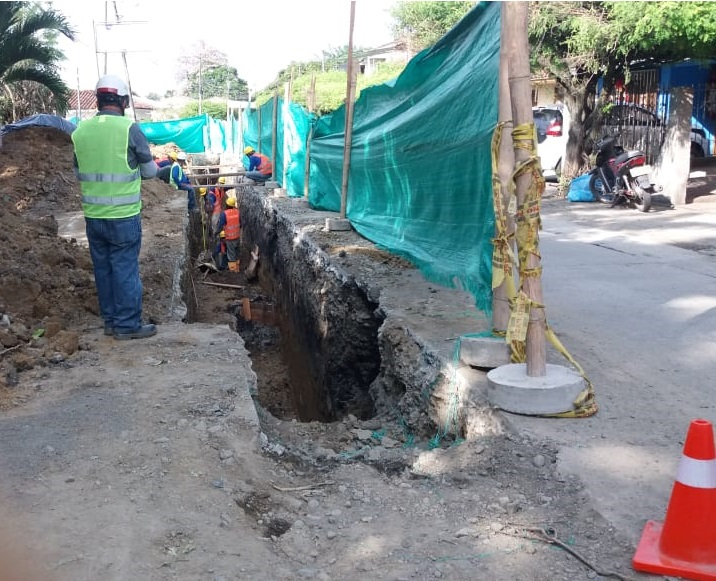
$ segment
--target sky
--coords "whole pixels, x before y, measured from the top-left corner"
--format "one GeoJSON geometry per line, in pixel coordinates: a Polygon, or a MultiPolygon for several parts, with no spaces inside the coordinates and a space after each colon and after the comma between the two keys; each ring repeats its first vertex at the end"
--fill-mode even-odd
{"type": "MultiPolygon", "coordinates": [[[[268,0],[228,2],[216,0],[161,2],[76,2],[65,0],[52,1],[54,8],[64,14],[76,31],[77,38],[74,44],[63,37],[58,44],[66,56],[62,76],[71,89],[93,89],[99,75],[104,73],[104,50],[108,51],[107,72],[127,79],[121,50],[125,48],[129,79],[133,92],[145,97],[150,93],[164,94],[178,88],[178,58],[196,54],[200,42],[227,55],[229,65],[237,69],[239,77],[247,81],[252,91],[262,89],[292,62],[321,59],[321,51],[348,45],[351,3],[347,0],[268,0]],[[116,22],[115,5],[124,24],[105,30],[104,21],[116,22]]],[[[391,41],[389,8],[395,2],[376,0],[356,0],[353,44],[357,47],[376,47],[391,41]]]]}

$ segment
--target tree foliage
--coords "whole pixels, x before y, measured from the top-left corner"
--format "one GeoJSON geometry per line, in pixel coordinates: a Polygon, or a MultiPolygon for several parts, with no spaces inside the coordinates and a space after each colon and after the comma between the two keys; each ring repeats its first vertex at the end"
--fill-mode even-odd
{"type": "Polygon", "coordinates": [[[392,27],[395,38],[405,41],[411,49],[416,52],[433,45],[469,11],[477,3],[466,1],[399,1],[391,9],[390,13],[395,22],[392,27]]]}
{"type": "Polygon", "coordinates": [[[641,2],[599,1],[593,2],[531,2],[529,31],[533,69],[545,71],[555,78],[571,113],[572,121],[563,172],[569,177],[575,175],[581,166],[587,137],[598,120],[600,108],[593,98],[600,77],[604,79],[604,85],[608,91],[616,79],[629,80],[630,71],[635,65],[685,59],[710,57],[716,53],[716,2],[641,2]]]}
{"type": "Polygon", "coordinates": [[[3,120],[16,120],[19,114],[23,116],[52,109],[66,110],[69,89],[61,77],[58,64],[66,57],[56,46],[57,35],[61,34],[74,41],[74,33],[64,15],[51,8],[44,7],[37,2],[0,2],[0,83],[3,87],[3,120]]]}
{"type": "Polygon", "coordinates": [[[235,100],[246,99],[248,94],[248,85],[246,81],[239,77],[237,69],[228,65],[228,57],[220,51],[207,46],[204,42],[200,42],[192,53],[180,58],[180,65],[179,80],[185,84],[183,94],[197,99],[204,99],[216,97],[235,100]]]}
{"type": "MultiPolygon", "coordinates": [[[[211,117],[220,120],[226,120],[227,106],[226,102],[216,101],[202,101],[202,113],[206,113],[211,117]]],[[[197,116],[199,113],[199,106],[198,102],[190,102],[181,109],[179,116],[181,118],[197,116]]]]}
{"type": "MultiPolygon", "coordinates": [[[[272,93],[277,90],[281,90],[286,83],[299,78],[304,75],[309,75],[313,73],[329,73],[335,71],[346,71],[348,56],[348,44],[341,47],[332,47],[322,51],[321,58],[308,61],[293,62],[287,67],[278,73],[276,79],[267,85],[264,90],[272,93]]],[[[362,47],[353,47],[353,59],[361,59],[369,50],[362,47]]]]}
{"type": "MultiPolygon", "coordinates": [[[[318,72],[309,72],[295,78],[292,84],[292,101],[308,109],[308,98],[312,76],[316,74],[316,95],[314,112],[319,115],[330,113],[342,105],[345,101],[347,85],[347,75],[345,71],[329,71],[324,73],[318,72]]],[[[361,89],[383,83],[398,76],[405,66],[401,63],[380,63],[375,71],[370,75],[358,75],[356,91],[356,98],[358,98],[361,89]]],[[[259,93],[256,98],[256,103],[260,106],[272,98],[276,91],[283,98],[283,91],[267,89],[259,93]]]]}

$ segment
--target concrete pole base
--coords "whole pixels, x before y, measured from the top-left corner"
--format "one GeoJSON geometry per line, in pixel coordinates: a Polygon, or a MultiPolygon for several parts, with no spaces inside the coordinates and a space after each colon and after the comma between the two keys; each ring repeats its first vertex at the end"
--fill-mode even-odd
{"type": "Polygon", "coordinates": [[[492,369],[510,363],[510,348],[504,338],[487,336],[488,337],[462,337],[460,340],[460,358],[462,362],[473,367],[488,369],[492,369]]]}
{"type": "Polygon", "coordinates": [[[326,231],[351,231],[352,227],[348,219],[338,218],[326,218],[325,227],[326,231]]]}
{"type": "Polygon", "coordinates": [[[263,182],[263,184],[261,184],[261,182],[258,183],[258,185],[264,185],[267,189],[275,189],[280,187],[280,185],[277,181],[273,181],[269,180],[270,181],[263,182]]]}
{"type": "Polygon", "coordinates": [[[562,413],[574,409],[573,402],[587,386],[585,380],[576,372],[566,367],[550,364],[546,364],[546,375],[542,377],[527,377],[525,363],[507,365],[496,368],[487,373],[488,386],[487,391],[487,398],[491,405],[509,412],[527,415],[538,415],[562,413]]]}
{"type": "Polygon", "coordinates": [[[272,190],[272,197],[280,198],[284,198],[287,197],[287,192],[285,188],[283,188],[277,187],[272,190]]]}

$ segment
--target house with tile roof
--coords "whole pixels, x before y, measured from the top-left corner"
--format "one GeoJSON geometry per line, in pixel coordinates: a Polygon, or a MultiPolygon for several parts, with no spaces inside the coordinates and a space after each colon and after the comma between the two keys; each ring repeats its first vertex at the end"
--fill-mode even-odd
{"type": "MultiPolygon", "coordinates": [[[[79,91],[73,91],[68,100],[68,108],[66,117],[68,120],[85,119],[93,117],[97,111],[96,97],[94,90],[81,90],[79,91]]],[[[150,101],[133,96],[132,100],[136,114],[136,118],[138,122],[153,120],[154,104],[150,101]]]]}

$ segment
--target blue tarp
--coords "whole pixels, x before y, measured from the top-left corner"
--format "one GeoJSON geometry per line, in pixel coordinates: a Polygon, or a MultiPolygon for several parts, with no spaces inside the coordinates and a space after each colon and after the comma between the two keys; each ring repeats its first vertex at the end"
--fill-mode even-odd
{"type": "Polygon", "coordinates": [[[16,122],[3,126],[0,130],[0,134],[6,134],[10,132],[28,127],[34,126],[55,127],[71,135],[76,128],[76,125],[59,116],[46,114],[36,114],[16,122]]]}

